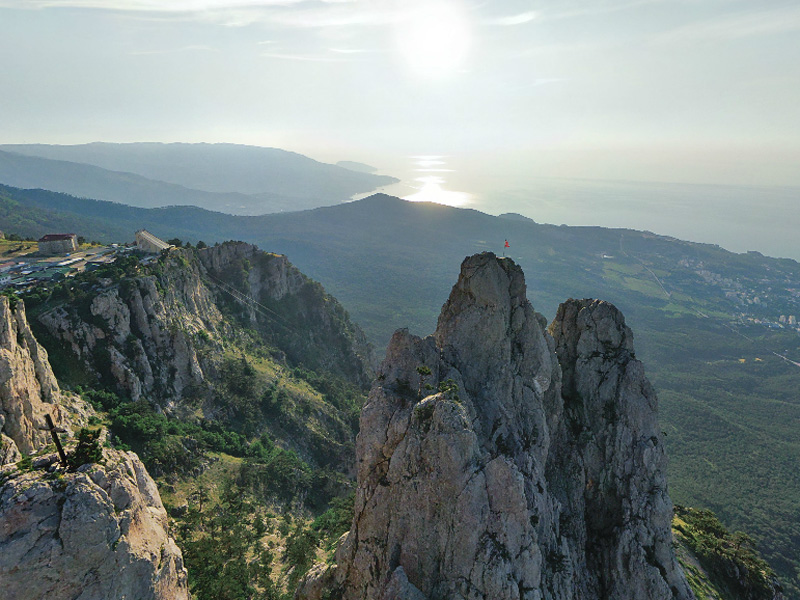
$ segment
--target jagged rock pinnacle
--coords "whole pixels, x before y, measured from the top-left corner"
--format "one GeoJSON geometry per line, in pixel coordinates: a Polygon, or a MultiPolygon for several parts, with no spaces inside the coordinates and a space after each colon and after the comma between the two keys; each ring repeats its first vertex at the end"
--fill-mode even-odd
{"type": "Polygon", "coordinates": [[[466,258],[432,336],[423,339],[402,330],[394,335],[362,416],[357,448],[358,483],[353,526],[337,552],[335,567],[314,570],[297,593],[300,598],[318,598],[331,593],[345,599],[484,599],[511,600],[631,598],[666,599],[692,598],[672,551],[669,525],[671,510],[664,477],[665,457],[655,418],[655,396],[633,354],[632,338],[619,311],[605,302],[571,301],[562,306],[548,334],[545,319],[528,303],[523,272],[512,260],[485,253],[466,258]]]}

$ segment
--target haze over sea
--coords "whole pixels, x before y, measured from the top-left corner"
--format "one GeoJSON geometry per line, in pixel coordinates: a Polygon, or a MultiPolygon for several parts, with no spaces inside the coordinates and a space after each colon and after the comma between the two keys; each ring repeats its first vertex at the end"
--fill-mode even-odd
{"type": "Polygon", "coordinates": [[[508,165],[478,169],[472,164],[461,166],[457,157],[431,154],[408,156],[404,172],[402,163],[385,172],[403,179],[400,183],[379,190],[414,201],[429,201],[462,208],[471,208],[490,214],[517,213],[541,223],[638,229],[695,242],[716,244],[735,252],[757,251],[770,256],[800,259],[800,187],[785,186],[731,185],[577,179],[538,177],[525,172],[517,165],[516,172],[508,165]]]}

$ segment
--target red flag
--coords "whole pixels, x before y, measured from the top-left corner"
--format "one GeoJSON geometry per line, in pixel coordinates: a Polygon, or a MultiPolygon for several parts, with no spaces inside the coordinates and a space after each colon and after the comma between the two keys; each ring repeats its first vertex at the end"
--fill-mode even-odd
{"type": "Polygon", "coordinates": [[[505,243],[504,248],[510,248],[510,244],[509,244],[508,240],[505,240],[505,243]]]}

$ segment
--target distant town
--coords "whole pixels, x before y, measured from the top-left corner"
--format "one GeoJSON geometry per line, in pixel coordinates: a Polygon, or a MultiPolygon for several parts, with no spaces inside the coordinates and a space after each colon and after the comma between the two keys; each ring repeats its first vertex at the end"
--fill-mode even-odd
{"type": "Polygon", "coordinates": [[[707,284],[718,289],[721,294],[733,305],[737,319],[742,323],[758,325],[773,329],[785,329],[794,330],[800,333],[800,324],[797,319],[800,314],[800,282],[787,277],[786,273],[773,272],[770,268],[766,267],[767,276],[757,280],[722,274],[710,270],[702,261],[684,259],[679,262],[679,266],[691,270],[707,284]]]}

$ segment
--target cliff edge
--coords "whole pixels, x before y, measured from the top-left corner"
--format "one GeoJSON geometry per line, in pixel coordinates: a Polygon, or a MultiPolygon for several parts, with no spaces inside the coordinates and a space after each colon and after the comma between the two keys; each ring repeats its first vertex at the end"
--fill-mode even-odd
{"type": "Polygon", "coordinates": [[[16,461],[21,457],[21,453],[30,454],[49,441],[50,437],[45,427],[44,414],[49,413],[57,426],[65,422],[66,416],[59,403],[62,399],[58,384],[50,366],[46,350],[36,341],[29,327],[23,302],[0,295],[0,465],[16,461]]]}
{"type": "Polygon", "coordinates": [[[96,448],[103,454],[101,463],[74,464],[77,453],[69,455],[76,472],[59,467],[57,454],[46,454],[51,438],[45,426],[44,414],[50,414],[64,439],[73,424],[84,424],[91,409],[79,398],[60,390],[45,352],[33,336],[26,318],[24,304],[2,296],[0,300],[0,424],[3,434],[0,467],[0,585],[2,598],[64,600],[99,600],[107,598],[135,598],[143,600],[184,600],[188,598],[187,576],[180,551],[169,534],[167,516],[155,484],[135,453],[96,448]]]}
{"type": "Polygon", "coordinates": [[[422,339],[403,330],[394,335],[361,417],[357,449],[357,487],[353,525],[336,552],[336,565],[314,569],[299,588],[297,598],[385,599],[499,599],[507,600],[641,598],[670,600],[694,598],[672,551],[670,525],[672,506],[665,487],[666,456],[656,418],[656,398],[633,351],[633,339],[621,313],[607,302],[568,300],[550,327],[528,302],[523,272],[513,261],[485,253],[466,258],[433,335],[422,339]]]}
{"type": "MultiPolygon", "coordinates": [[[[105,464],[86,464],[73,473],[37,471],[24,472],[9,464],[0,471],[0,573],[4,597],[21,599],[76,600],[100,600],[110,598],[134,598],[142,600],[188,600],[187,576],[181,553],[168,533],[168,518],[155,485],[135,453],[106,449],[104,453],[105,464]]],[[[51,456],[35,461],[44,465],[57,458],[51,456]]]]}

